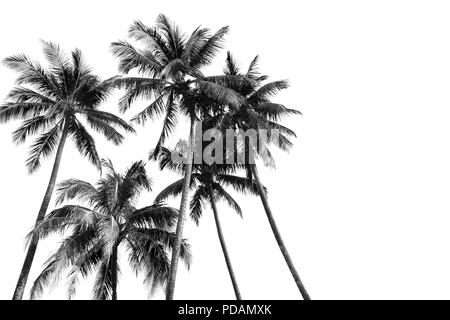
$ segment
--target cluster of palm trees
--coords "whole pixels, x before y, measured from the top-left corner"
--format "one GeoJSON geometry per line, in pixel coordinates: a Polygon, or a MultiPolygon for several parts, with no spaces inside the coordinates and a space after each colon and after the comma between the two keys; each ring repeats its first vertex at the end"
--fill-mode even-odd
{"type": "MultiPolygon", "coordinates": [[[[242,298],[223,235],[216,203],[222,200],[241,216],[243,210],[227,191],[229,187],[239,192],[259,196],[282,254],[303,298],[310,298],[296,270],[276,225],[256,164],[248,157],[242,164],[232,155],[232,160],[225,163],[193,162],[196,122],[201,121],[202,130],[277,130],[278,135],[267,140],[247,141],[243,144],[234,143],[234,149],[250,154],[263,143],[287,150],[291,147],[295,132],[279,123],[282,118],[300,113],[271,101],[272,97],[289,86],[286,81],[267,82],[267,76],[258,73],[258,56],[253,60],[247,70],[241,71],[229,52],[222,75],[206,76],[202,70],[211,63],[215,55],[223,46],[228,27],[224,27],[214,33],[200,26],[187,36],[164,15],[159,15],[155,26],[149,27],[137,20],[130,26],[129,37],[133,43],[123,40],[112,43],[112,52],[118,58],[120,75],[102,81],[84,62],[81,52],[76,48],[69,57],[54,43],[42,42],[48,66],[44,67],[23,54],[4,58],[5,65],[18,72],[17,86],[11,90],[0,110],[0,121],[23,120],[22,124],[13,134],[14,143],[22,143],[32,136],[37,136],[32,143],[26,165],[31,174],[40,167],[43,159],[55,154],[53,169],[34,227],[28,236],[27,252],[14,294],[13,299],[22,299],[39,240],[55,233],[62,233],[65,237],[59,247],[50,257],[31,288],[31,298],[38,298],[45,288],[67,275],[69,298],[73,295],[80,278],[96,272],[93,296],[97,299],[117,299],[118,265],[118,250],[120,246],[126,249],[132,269],[144,275],[144,281],[151,291],[165,287],[167,300],[173,299],[178,265],[180,257],[189,267],[191,254],[189,245],[183,237],[183,228],[189,212],[193,221],[198,223],[206,206],[212,209],[222,250],[237,300],[242,298]],[[90,129],[97,132],[116,145],[123,142],[125,133],[134,133],[133,124],[142,124],[159,116],[163,117],[163,126],[157,144],[150,154],[150,160],[158,161],[161,170],[168,169],[179,173],[183,177],[165,188],[157,196],[153,205],[141,208],[134,207],[141,192],[150,189],[152,184],[142,161],[135,162],[123,173],[116,172],[111,161],[99,157],[90,129]],[[102,172],[102,178],[94,184],[72,178],[56,185],[61,158],[69,137],[81,154],[102,172]],[[136,100],[145,98],[150,104],[128,122],[113,114],[99,110],[100,106],[116,88],[126,91],[117,108],[123,113],[128,110],[136,100]],[[174,131],[179,117],[187,118],[190,125],[186,162],[174,162],[172,155],[180,150],[167,148],[164,143],[174,131]],[[164,202],[168,197],[181,197],[179,210],[167,206],[164,202]],[[51,199],[55,193],[58,208],[47,214],[51,199]]],[[[273,161],[268,151],[264,156],[266,161],[273,161]]]]}

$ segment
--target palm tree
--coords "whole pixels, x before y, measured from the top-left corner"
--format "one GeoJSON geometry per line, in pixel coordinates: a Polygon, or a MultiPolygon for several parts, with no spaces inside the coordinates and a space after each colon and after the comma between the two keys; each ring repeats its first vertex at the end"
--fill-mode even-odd
{"type": "MultiPolygon", "coordinates": [[[[262,149],[262,144],[272,144],[284,151],[288,151],[292,144],[290,138],[296,136],[294,131],[278,123],[285,116],[301,114],[298,110],[288,108],[281,104],[273,103],[270,98],[280,91],[288,88],[288,82],[284,80],[264,83],[267,77],[258,73],[258,56],[251,63],[249,68],[245,75],[248,79],[252,80],[243,85],[238,85],[234,84],[230,88],[240,93],[245,99],[243,103],[237,108],[231,107],[215,117],[221,118],[221,130],[228,128],[246,130],[253,129],[257,131],[263,129],[268,130],[268,141],[263,141],[259,139],[254,143],[247,141],[244,146],[246,157],[246,165],[247,173],[249,178],[253,177],[257,186],[260,197],[272,230],[278,245],[299,290],[302,296],[305,300],[309,300],[310,297],[300,278],[282,238],[275,221],[268,201],[267,194],[261,182],[256,163],[251,158],[251,152],[257,154],[262,150],[268,151],[262,155],[265,161],[272,163],[273,159],[270,152],[266,147],[262,149]],[[270,130],[278,130],[279,135],[272,135],[270,130]]],[[[239,69],[235,61],[228,51],[224,73],[228,75],[236,75],[241,74],[239,69]]]]}
{"type": "MultiPolygon", "coordinates": [[[[167,280],[169,269],[168,249],[173,248],[175,237],[174,228],[178,210],[160,204],[156,204],[137,209],[134,204],[142,191],[151,189],[151,179],[146,175],[145,164],[141,161],[136,162],[122,174],[116,172],[111,162],[105,160],[101,163],[107,170],[107,174],[94,186],[87,182],[75,179],[66,180],[59,185],[57,202],[60,203],[75,199],[86,205],[66,205],[53,211],[35,228],[30,237],[44,238],[51,234],[71,230],[71,234],[65,238],[58,250],[48,259],[45,267],[34,283],[31,292],[32,299],[38,298],[46,286],[58,280],[63,271],[69,270],[69,284],[68,291],[69,299],[73,296],[80,277],[85,277],[95,271],[97,272],[93,294],[95,299],[117,299],[117,287],[119,270],[118,253],[121,246],[127,250],[128,260],[133,270],[137,273],[142,272],[145,276],[144,283],[149,286],[152,294],[157,288],[164,286],[167,280]]],[[[181,257],[189,266],[190,258],[189,246],[183,240],[181,248],[181,257]]]]}
{"type": "MultiPolygon", "coordinates": [[[[80,153],[89,159],[91,163],[100,168],[100,162],[93,139],[80,120],[84,119],[92,129],[104,135],[107,139],[115,144],[120,144],[124,138],[115,128],[120,128],[130,132],[135,132],[126,122],[113,114],[98,110],[98,106],[107,96],[110,90],[108,82],[102,82],[97,76],[93,75],[89,67],[85,64],[80,50],[76,49],[72,52],[71,57],[66,56],[57,45],[50,42],[43,42],[44,52],[49,64],[48,69],[43,68],[39,63],[33,61],[27,56],[22,54],[9,57],[3,61],[5,65],[18,72],[17,85],[7,96],[8,101],[0,107],[0,122],[7,122],[13,120],[23,120],[22,124],[13,134],[13,141],[19,144],[24,142],[31,136],[39,134],[31,146],[29,157],[26,163],[29,173],[35,172],[40,166],[42,160],[56,152],[55,159],[49,182],[36,220],[36,225],[40,223],[45,216],[49,205],[57,177],[65,144],[68,137],[72,138],[80,153]]],[[[39,241],[35,240],[29,244],[24,263],[14,292],[13,299],[22,299],[24,291],[37,247],[39,241]]]]}
{"type": "MultiPolygon", "coordinates": [[[[237,281],[232,266],[225,240],[223,235],[216,203],[218,199],[228,204],[234,211],[242,217],[242,211],[239,205],[225,189],[224,187],[231,187],[235,190],[245,194],[249,193],[258,195],[257,185],[247,178],[237,176],[233,174],[238,169],[238,165],[216,164],[207,164],[203,162],[200,164],[194,163],[189,190],[194,192],[190,205],[190,215],[197,225],[203,213],[203,204],[209,204],[213,212],[217,231],[222,250],[235,294],[237,300],[241,300],[241,296],[237,281]]],[[[163,148],[159,156],[159,165],[161,170],[167,168],[183,175],[187,165],[176,163],[172,160],[172,149],[163,148]]],[[[172,196],[176,197],[182,192],[183,178],[167,186],[155,199],[155,203],[159,203],[172,196]]]]}
{"type": "Polygon", "coordinates": [[[138,21],[134,22],[129,29],[129,36],[144,45],[143,49],[137,48],[127,41],[119,41],[112,44],[113,53],[120,59],[119,71],[126,74],[133,70],[139,73],[141,77],[120,77],[113,80],[117,87],[126,89],[126,93],[119,103],[119,109],[124,113],[137,98],[153,99],[149,106],[135,116],[131,121],[143,124],[147,120],[159,115],[164,115],[163,128],[152,157],[156,158],[168,136],[174,131],[180,113],[187,116],[190,124],[188,162],[185,173],[178,220],[166,298],[172,301],[174,293],[179,251],[185,219],[188,193],[188,184],[192,169],[191,162],[193,154],[192,148],[194,137],[194,131],[195,121],[202,118],[202,112],[206,105],[212,107],[217,104],[225,104],[237,106],[243,101],[241,95],[228,88],[229,83],[246,81],[244,77],[237,75],[227,75],[208,77],[204,76],[201,70],[204,66],[210,64],[217,51],[222,47],[224,35],[229,31],[227,26],[212,34],[208,28],[197,27],[188,37],[165,16],[161,14],[157,19],[155,27],[149,27],[138,21]]]}

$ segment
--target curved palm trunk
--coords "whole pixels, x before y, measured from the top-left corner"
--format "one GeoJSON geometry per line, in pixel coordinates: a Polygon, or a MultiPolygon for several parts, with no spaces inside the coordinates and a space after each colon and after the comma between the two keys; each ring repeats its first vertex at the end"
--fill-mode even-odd
{"type": "Polygon", "coordinates": [[[117,245],[115,245],[112,252],[111,259],[112,259],[111,264],[111,272],[112,290],[112,300],[117,300],[117,249],[118,251],[117,245]]]}
{"type": "Polygon", "coordinates": [[[288,266],[293,277],[302,296],[304,300],[310,300],[310,297],[303,284],[292,261],[278,229],[268,202],[266,193],[262,186],[257,169],[256,164],[251,164],[250,166],[251,170],[256,182],[259,194],[265,210],[266,214],[275,237],[281,252],[288,266]]]}
{"type": "Polygon", "coordinates": [[[214,195],[212,190],[210,190],[211,204],[211,205],[214,215],[218,235],[224,256],[228,270],[236,297],[237,300],[241,300],[241,296],[240,292],[234,272],[232,266],[231,262],[226,245],[224,237],[222,231],[220,222],[216,205],[214,195]]]}
{"type": "MultiPolygon", "coordinates": [[[[61,161],[62,155],[68,132],[67,126],[65,125],[62,133],[60,142],[57,150],[53,167],[47,189],[44,196],[36,221],[35,225],[38,225],[44,218],[46,214],[53,192],[55,186],[58,173],[61,161]]],[[[26,284],[36,251],[39,240],[33,237],[29,245],[22,269],[13,295],[13,300],[22,300],[26,284]]]]}
{"type": "Polygon", "coordinates": [[[189,141],[187,161],[184,179],[182,194],[177,225],[174,243],[172,250],[171,266],[169,272],[167,289],[166,294],[166,300],[173,300],[174,294],[177,271],[178,266],[179,256],[181,246],[184,223],[186,219],[186,211],[188,196],[189,186],[191,178],[193,157],[194,135],[194,120],[192,117],[190,127],[189,141]]]}

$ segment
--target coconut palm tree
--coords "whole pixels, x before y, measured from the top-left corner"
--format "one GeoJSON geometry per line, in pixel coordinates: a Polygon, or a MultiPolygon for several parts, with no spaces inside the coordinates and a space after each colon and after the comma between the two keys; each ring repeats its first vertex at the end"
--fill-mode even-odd
{"type": "MultiPolygon", "coordinates": [[[[202,111],[206,105],[212,107],[217,104],[240,105],[242,98],[239,94],[229,88],[228,83],[241,83],[245,78],[239,75],[227,75],[208,77],[202,74],[202,68],[210,63],[217,52],[223,46],[223,37],[228,31],[228,27],[222,28],[213,34],[206,28],[197,27],[188,37],[178,27],[165,16],[161,14],[157,18],[155,27],[149,27],[138,21],[134,22],[129,29],[129,36],[139,43],[143,44],[143,48],[139,48],[126,41],[119,41],[112,44],[113,53],[120,59],[119,71],[127,75],[133,70],[138,72],[140,76],[116,77],[114,82],[118,88],[126,88],[126,95],[120,100],[119,109],[124,113],[137,98],[145,98],[153,100],[147,107],[133,118],[132,122],[144,124],[147,120],[159,115],[164,117],[162,131],[153,153],[155,159],[168,136],[174,131],[180,114],[187,116],[190,126],[189,145],[193,145],[195,121],[202,118],[202,111]]],[[[178,262],[178,257],[186,213],[188,186],[192,169],[189,163],[185,170],[184,186],[181,198],[179,218],[177,223],[176,240],[174,247],[167,291],[167,300],[173,300],[178,262]]],[[[189,147],[188,162],[191,162],[193,154],[192,148],[189,147]]]]}
{"type": "MultiPolygon", "coordinates": [[[[281,104],[273,103],[270,99],[280,91],[288,88],[288,82],[284,80],[264,83],[268,76],[261,75],[258,71],[258,56],[251,63],[245,76],[251,80],[243,85],[234,83],[231,88],[246,98],[238,108],[230,107],[220,114],[216,114],[216,118],[221,118],[220,127],[222,131],[227,128],[238,129],[245,131],[251,129],[258,131],[262,129],[267,130],[267,141],[262,141],[257,135],[256,140],[248,140],[244,145],[246,160],[247,177],[254,179],[264,208],[272,230],[278,245],[299,290],[305,300],[309,301],[310,297],[298,274],[277,226],[267,198],[267,194],[261,182],[256,163],[252,156],[260,154],[266,163],[273,164],[273,159],[267,145],[274,145],[284,151],[288,151],[292,145],[291,138],[296,136],[294,131],[280,124],[279,121],[284,117],[301,113],[297,110],[288,108],[281,104]],[[272,134],[272,130],[276,130],[278,134],[272,134]]],[[[231,75],[241,74],[236,62],[228,51],[224,73],[231,75]]]]}
{"type": "MultiPolygon", "coordinates": [[[[0,122],[4,123],[13,120],[23,120],[22,124],[13,134],[13,141],[19,144],[25,142],[28,137],[35,135],[39,135],[31,146],[29,157],[26,163],[29,173],[33,173],[40,167],[42,160],[56,152],[54,163],[49,182],[36,220],[36,225],[40,223],[45,216],[55,185],[65,144],[68,137],[72,138],[80,153],[100,169],[100,162],[95,145],[94,140],[80,120],[84,119],[91,128],[100,133],[115,144],[121,143],[124,138],[115,128],[119,128],[129,132],[134,132],[133,128],[120,118],[110,113],[98,110],[99,105],[107,96],[110,91],[108,83],[100,80],[85,63],[80,50],[75,49],[69,57],[62,52],[57,44],[49,42],[43,42],[43,50],[48,62],[47,69],[23,54],[15,55],[7,58],[3,61],[6,66],[18,72],[17,87],[11,90],[7,97],[8,101],[0,107],[0,122]]],[[[38,244],[37,239],[29,244],[24,263],[14,293],[13,299],[22,299],[27,280],[38,244]]]]}
{"type": "MultiPolygon", "coordinates": [[[[249,179],[235,175],[234,174],[240,167],[236,165],[231,165],[214,163],[208,164],[204,162],[193,164],[190,186],[189,188],[193,195],[190,204],[190,215],[194,222],[198,225],[200,219],[203,214],[203,205],[208,204],[211,208],[214,215],[214,219],[220,243],[235,294],[237,300],[241,300],[241,295],[232,265],[223,233],[217,208],[216,201],[221,200],[228,204],[234,211],[242,217],[242,211],[239,205],[229,193],[225,189],[225,187],[231,187],[238,192],[246,194],[258,194],[257,186],[249,179]]],[[[182,163],[177,163],[173,161],[172,156],[173,151],[164,147],[159,155],[159,165],[161,170],[168,169],[183,175],[186,169],[186,165],[182,163]]],[[[155,203],[157,204],[172,196],[177,197],[182,193],[183,178],[163,189],[155,199],[155,203]]]]}
{"type": "MultiPolygon", "coordinates": [[[[142,191],[151,189],[151,179],[146,175],[145,164],[141,161],[135,162],[123,174],[117,173],[110,161],[104,160],[102,163],[108,173],[94,185],[74,178],[62,182],[57,189],[57,204],[76,199],[82,203],[77,205],[66,205],[51,212],[34,230],[30,235],[31,238],[44,238],[52,234],[70,231],[70,235],[65,238],[59,248],[48,260],[45,267],[34,283],[31,292],[32,299],[38,298],[46,286],[57,281],[65,270],[69,271],[69,282],[68,292],[69,298],[73,296],[80,277],[84,277],[96,271],[96,277],[93,295],[95,299],[117,299],[117,286],[120,267],[118,261],[120,247],[127,250],[128,260],[133,270],[137,273],[142,272],[145,277],[144,283],[149,286],[151,294],[166,283],[169,270],[168,250],[173,247],[175,236],[173,230],[176,222],[177,210],[159,203],[138,209],[134,205],[142,191]]],[[[188,265],[190,260],[189,246],[183,240],[181,248],[181,256],[188,265]]]]}

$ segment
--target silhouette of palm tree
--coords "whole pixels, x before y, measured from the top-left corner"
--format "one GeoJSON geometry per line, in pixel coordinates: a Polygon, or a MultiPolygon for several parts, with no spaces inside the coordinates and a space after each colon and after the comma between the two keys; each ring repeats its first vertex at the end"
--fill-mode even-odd
{"type": "MultiPolygon", "coordinates": [[[[79,119],[84,119],[92,129],[100,133],[115,144],[121,143],[124,138],[115,128],[123,129],[129,132],[134,132],[133,128],[120,118],[110,113],[98,110],[98,106],[109,95],[110,87],[108,82],[102,82],[85,63],[80,50],[75,49],[69,57],[62,52],[58,45],[50,42],[43,42],[44,53],[48,62],[48,69],[43,68],[39,63],[33,61],[24,54],[14,55],[3,60],[4,64],[19,73],[17,80],[18,86],[11,90],[7,97],[8,101],[0,107],[0,122],[7,122],[13,120],[23,120],[22,124],[13,134],[13,141],[19,144],[25,142],[30,136],[38,135],[37,139],[31,144],[30,155],[26,163],[30,173],[35,172],[40,166],[42,160],[56,152],[55,160],[48,185],[36,220],[36,225],[40,223],[44,217],[48,208],[56,181],[65,144],[68,137],[72,138],[80,153],[100,169],[100,160],[96,149],[94,140],[79,119]]],[[[14,292],[13,299],[22,299],[23,295],[38,243],[37,239],[29,244],[24,263],[14,292]]]]}
{"type": "MultiPolygon", "coordinates": [[[[103,161],[103,165],[107,170],[107,174],[94,186],[87,182],[75,179],[63,181],[58,188],[58,203],[75,199],[88,206],[78,205],[66,205],[53,211],[39,224],[30,235],[31,238],[44,238],[52,234],[71,230],[71,234],[66,237],[58,249],[48,260],[46,266],[34,283],[31,292],[32,299],[39,298],[45,287],[58,279],[63,271],[69,270],[69,285],[68,292],[69,298],[73,296],[80,277],[85,277],[96,270],[97,273],[93,293],[95,299],[117,299],[117,288],[119,267],[118,258],[118,251],[121,246],[127,250],[128,260],[133,270],[137,273],[141,272],[145,275],[144,283],[149,286],[151,293],[166,283],[169,271],[168,249],[173,248],[175,237],[174,229],[178,210],[160,204],[156,204],[137,209],[134,204],[143,190],[150,190],[151,181],[146,172],[144,163],[140,161],[136,162],[122,174],[117,173],[110,161],[103,161]]],[[[181,248],[181,257],[189,266],[190,258],[189,246],[183,240],[181,248]]]]}

